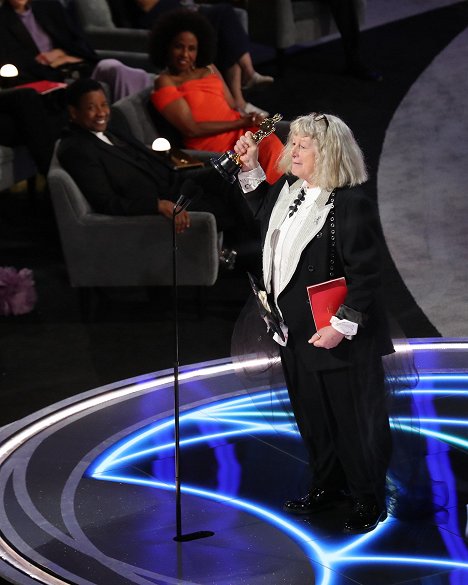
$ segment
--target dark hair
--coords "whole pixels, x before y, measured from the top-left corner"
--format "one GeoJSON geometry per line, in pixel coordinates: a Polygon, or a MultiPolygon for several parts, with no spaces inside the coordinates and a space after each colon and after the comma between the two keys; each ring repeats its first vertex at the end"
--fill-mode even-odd
{"type": "Polygon", "coordinates": [[[97,81],[93,79],[89,78],[83,78],[75,81],[66,88],[65,93],[65,100],[67,105],[72,106],[78,108],[81,100],[82,96],[88,93],[101,90],[105,93],[103,86],[97,81]]]}
{"type": "Polygon", "coordinates": [[[202,15],[191,10],[183,9],[177,9],[163,14],[157,21],[150,34],[149,49],[149,55],[152,62],[159,68],[163,68],[167,65],[168,51],[170,45],[173,39],[181,32],[191,32],[197,38],[198,44],[198,50],[196,64],[199,67],[203,67],[213,63],[216,52],[216,32],[208,20],[202,15]]]}

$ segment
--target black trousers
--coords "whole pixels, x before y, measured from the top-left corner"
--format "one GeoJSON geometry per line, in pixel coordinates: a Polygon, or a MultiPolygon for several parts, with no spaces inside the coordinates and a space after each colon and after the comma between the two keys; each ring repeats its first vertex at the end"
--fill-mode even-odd
{"type": "Polygon", "coordinates": [[[341,37],[345,54],[346,60],[351,64],[359,59],[359,38],[360,36],[358,15],[353,0],[325,0],[329,5],[332,14],[341,37]]]}
{"type": "Polygon", "coordinates": [[[348,66],[356,65],[360,59],[360,37],[359,20],[356,8],[353,0],[320,0],[329,5],[330,10],[335,21],[338,30],[340,34],[346,59],[348,66]]]}
{"type": "Polygon", "coordinates": [[[391,438],[386,403],[383,368],[379,356],[359,365],[332,370],[307,371],[298,361],[293,351],[286,347],[281,350],[282,362],[293,412],[302,438],[308,450],[314,487],[331,490],[347,490],[354,497],[364,498],[375,497],[380,506],[385,504],[385,491],[386,475],[391,453],[391,438]]]}
{"type": "Polygon", "coordinates": [[[216,31],[217,39],[217,53],[215,63],[222,72],[236,63],[242,55],[250,51],[248,36],[232,6],[227,3],[223,3],[216,5],[200,6],[199,10],[209,21],[216,31]]]}

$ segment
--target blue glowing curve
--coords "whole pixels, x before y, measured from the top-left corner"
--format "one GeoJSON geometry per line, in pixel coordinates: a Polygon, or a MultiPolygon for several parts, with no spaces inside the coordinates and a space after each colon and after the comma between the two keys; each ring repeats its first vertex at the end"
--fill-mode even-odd
{"type": "MultiPolygon", "coordinates": [[[[180,489],[184,492],[217,501],[251,513],[277,527],[298,542],[321,575],[316,575],[316,585],[330,585],[333,579],[332,566],[345,563],[399,563],[468,570],[468,561],[461,560],[383,555],[363,555],[355,556],[348,553],[360,549],[370,540],[375,539],[386,531],[391,524],[388,519],[372,532],[354,537],[346,546],[333,550],[332,546],[319,545],[313,532],[299,527],[287,517],[277,512],[244,499],[184,484],[180,489]]],[[[183,439],[180,443],[182,447],[229,437],[278,433],[298,435],[296,428],[284,410],[282,398],[286,399],[287,391],[275,392],[276,398],[269,392],[222,400],[208,406],[191,410],[181,415],[180,426],[196,422],[213,422],[223,426],[224,430],[183,439]],[[278,410],[271,410],[274,405],[278,410]]],[[[87,470],[87,476],[102,480],[149,486],[166,490],[175,490],[173,483],[132,476],[124,467],[142,458],[175,449],[173,440],[156,441],[158,435],[162,440],[173,427],[173,419],[165,419],[133,434],[106,450],[87,470]],[[147,438],[152,440],[152,447],[143,447],[147,438]]],[[[449,433],[431,430],[432,425],[457,426],[461,428],[468,426],[468,421],[457,419],[419,418],[419,429],[412,428],[410,418],[400,417],[397,423],[390,421],[394,429],[411,433],[415,432],[468,451],[468,441],[449,433]]],[[[413,394],[425,397],[439,394],[466,396],[466,388],[437,388],[438,383],[459,382],[468,383],[468,377],[456,375],[452,378],[447,374],[421,377],[420,384],[413,394]],[[426,384],[434,388],[424,388],[426,384]]]]}

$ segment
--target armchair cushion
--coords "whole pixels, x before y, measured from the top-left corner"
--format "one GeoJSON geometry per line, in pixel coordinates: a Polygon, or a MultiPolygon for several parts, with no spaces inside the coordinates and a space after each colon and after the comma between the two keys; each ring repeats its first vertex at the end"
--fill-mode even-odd
{"type": "Polygon", "coordinates": [[[157,137],[162,136],[168,139],[171,145],[181,148],[183,144],[182,136],[178,130],[168,122],[155,110],[150,101],[150,95],[153,87],[148,87],[141,91],[126,97],[120,100],[112,105],[112,124],[122,129],[126,127],[132,134],[136,138],[145,144],[150,145],[157,137]]]}
{"type": "Polygon", "coordinates": [[[85,32],[88,40],[92,47],[97,50],[106,50],[146,54],[145,62],[149,64],[149,58],[147,57],[148,47],[149,31],[130,28],[117,28],[112,18],[112,14],[109,6],[105,0],[74,0],[73,11],[81,27],[85,32]]]}

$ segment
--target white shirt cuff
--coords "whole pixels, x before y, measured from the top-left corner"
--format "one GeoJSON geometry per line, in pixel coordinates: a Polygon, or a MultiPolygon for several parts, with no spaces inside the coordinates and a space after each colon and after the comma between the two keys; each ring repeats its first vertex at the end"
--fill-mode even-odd
{"type": "Polygon", "coordinates": [[[358,330],[358,324],[354,322],[350,321],[346,319],[340,319],[335,316],[331,316],[330,323],[333,328],[344,335],[347,339],[351,340],[358,330]]]}
{"type": "Polygon", "coordinates": [[[266,176],[261,166],[259,165],[254,169],[250,171],[243,172],[239,172],[238,177],[239,183],[243,192],[246,193],[250,192],[256,189],[266,178],[266,176]]]}

